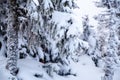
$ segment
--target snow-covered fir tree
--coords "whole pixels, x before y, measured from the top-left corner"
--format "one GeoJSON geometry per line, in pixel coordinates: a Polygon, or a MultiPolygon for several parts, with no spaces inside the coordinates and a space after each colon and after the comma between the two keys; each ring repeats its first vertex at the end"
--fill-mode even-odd
{"type": "Polygon", "coordinates": [[[91,55],[89,56],[95,55],[96,43],[96,35],[95,26],[90,25],[89,22],[89,17],[86,15],[87,16],[83,17],[83,22],[82,20],[83,24],[83,29],[84,27],[83,34],[83,40],[87,42],[88,42],[89,48],[87,49],[86,50],[85,54],[91,55]]]}
{"type": "Polygon", "coordinates": [[[102,79],[105,80],[113,80],[114,73],[115,69],[120,63],[119,64],[118,49],[119,43],[118,36],[116,32],[117,32],[118,24],[119,23],[118,20],[118,16],[119,12],[118,10],[119,6],[117,4],[120,2],[116,0],[101,0],[101,4],[100,2],[99,7],[102,6],[100,7],[105,7],[107,8],[105,12],[102,12],[101,16],[102,17],[98,19],[100,19],[99,22],[103,24],[101,24],[100,23],[99,31],[98,31],[99,33],[101,29],[102,30],[101,34],[102,33],[101,37],[104,37],[98,40],[102,40],[103,39],[102,43],[103,42],[105,43],[101,44],[101,42],[97,45],[101,45],[99,49],[100,51],[102,56],[100,57],[103,58],[103,62],[105,62],[104,68],[105,74],[104,78],[102,79]],[[107,28],[105,29],[103,31],[103,28],[107,28]],[[100,48],[101,48],[102,48],[101,51],[100,48]],[[102,25],[102,27],[100,26],[102,25]],[[104,31],[106,32],[103,32],[104,31]],[[102,47],[103,45],[103,48],[102,47]]]}
{"type": "MultiPolygon", "coordinates": [[[[54,1],[48,0],[49,1],[43,0],[45,1],[39,1],[39,4],[37,4],[33,1],[29,2],[28,9],[31,11],[28,11],[28,15],[30,15],[31,24],[32,24],[30,32],[30,36],[32,36],[28,41],[28,43],[30,39],[30,46],[30,54],[32,55],[39,61],[46,64],[49,63],[57,63],[61,65],[62,68],[62,66],[66,66],[71,63],[69,63],[69,58],[75,59],[72,57],[75,56],[82,54],[82,53],[86,48],[87,50],[87,43],[80,39],[81,30],[78,28],[81,27],[75,24],[80,24],[75,21],[72,13],[72,9],[75,8],[75,4],[73,0],[68,1],[66,0],[54,1]],[[62,19],[58,19],[62,17],[62,19]],[[32,6],[29,5],[34,5],[32,6]],[[73,30],[75,31],[72,31],[73,30]]],[[[61,68],[57,73],[61,75],[69,74],[69,68],[68,70],[64,72],[64,69],[61,68]]]]}

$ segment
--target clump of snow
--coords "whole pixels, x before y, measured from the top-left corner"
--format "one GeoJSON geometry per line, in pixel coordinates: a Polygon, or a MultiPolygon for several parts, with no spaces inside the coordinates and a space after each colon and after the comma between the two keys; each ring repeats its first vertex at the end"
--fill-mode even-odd
{"type": "Polygon", "coordinates": [[[0,50],[0,56],[2,57],[4,55],[6,48],[5,43],[2,37],[0,37],[0,41],[1,45],[0,50]]]}
{"type": "MultiPolygon", "coordinates": [[[[67,29],[69,25],[69,29],[67,33],[67,37],[69,37],[70,35],[77,35],[78,34],[81,35],[83,31],[83,27],[79,25],[78,25],[80,22],[76,15],[73,15],[69,13],[62,13],[62,12],[54,11],[52,18],[52,21],[55,22],[55,24],[57,24],[58,26],[57,26],[57,31],[59,32],[57,34],[64,34],[64,29],[63,30],[61,30],[62,27],[65,27],[65,29],[67,29]],[[71,21],[71,24],[68,22],[71,21]],[[61,18],[62,15],[62,18],[61,18]],[[67,23],[67,24],[66,24],[67,23]],[[65,27],[66,26],[66,27],[65,27]]],[[[62,36],[62,35],[61,36],[62,36]]]]}
{"type": "Polygon", "coordinates": [[[43,0],[44,8],[46,10],[50,9],[48,8],[53,8],[53,6],[50,0],[43,0]]]}
{"type": "Polygon", "coordinates": [[[71,14],[61,12],[55,11],[54,12],[52,17],[52,21],[56,21],[54,22],[60,26],[58,27],[65,26],[66,26],[66,22],[71,18],[71,14]],[[62,15],[62,19],[61,17],[62,15]]]}
{"type": "Polygon", "coordinates": [[[39,6],[39,1],[37,0],[33,0],[34,3],[38,6],[39,6]]]}

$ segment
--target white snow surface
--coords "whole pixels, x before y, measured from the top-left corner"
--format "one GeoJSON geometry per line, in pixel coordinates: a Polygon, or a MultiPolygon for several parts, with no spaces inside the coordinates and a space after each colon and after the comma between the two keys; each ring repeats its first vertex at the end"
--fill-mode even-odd
{"type": "MultiPolygon", "coordinates": [[[[43,64],[40,63],[33,59],[23,59],[18,61],[19,72],[17,76],[17,78],[19,78],[21,80],[101,80],[101,78],[104,74],[102,70],[102,69],[95,67],[95,66],[92,60],[89,56],[84,55],[80,57],[80,61],[77,63],[71,61],[71,65],[68,65],[72,68],[72,72],[76,74],[76,76],[70,75],[72,76],[61,76],[57,75],[54,71],[53,73],[53,77],[48,76],[48,75],[42,67],[43,64]],[[33,75],[38,74],[42,77],[36,77],[33,75]]],[[[9,80],[9,77],[13,76],[8,73],[10,72],[5,69],[6,62],[6,59],[4,58],[1,59],[0,57],[0,80],[9,80]]]]}
{"type": "Polygon", "coordinates": [[[120,80],[120,74],[119,76],[120,72],[120,65],[119,67],[115,69],[115,74],[114,72],[113,80],[120,80]]]}

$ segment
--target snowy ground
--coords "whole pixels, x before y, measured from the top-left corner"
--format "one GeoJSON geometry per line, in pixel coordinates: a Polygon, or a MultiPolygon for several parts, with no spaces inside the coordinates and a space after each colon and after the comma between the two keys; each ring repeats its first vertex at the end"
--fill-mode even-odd
{"type": "MultiPolygon", "coordinates": [[[[78,63],[72,62],[71,63],[69,66],[72,68],[72,73],[73,71],[76,75],[77,76],[72,76],[74,75],[63,77],[65,76],[60,76],[55,73],[53,73],[53,77],[48,76],[48,75],[45,70],[45,69],[42,68],[43,63],[42,65],[40,62],[38,62],[35,60],[29,58],[25,59],[22,59],[18,60],[19,74],[18,72],[17,78],[19,78],[19,80],[101,80],[101,78],[104,74],[104,71],[103,73],[102,69],[95,67],[95,66],[92,60],[89,56],[84,55],[80,57],[79,58],[80,61],[78,63]],[[38,76],[39,77],[35,77],[36,73],[38,76]]],[[[0,56],[0,80],[10,80],[10,77],[13,75],[10,75],[8,70],[5,69],[5,66],[7,62],[7,59],[5,58],[1,55],[0,56]]],[[[0,54],[2,54],[4,49],[3,48],[0,50],[0,54]]],[[[118,76],[117,74],[116,76],[118,76]]]]}
{"type": "MultiPolygon", "coordinates": [[[[104,73],[102,69],[95,66],[92,60],[89,56],[84,55],[80,57],[80,61],[77,63],[73,63],[75,62],[71,63],[70,67],[71,65],[73,72],[77,74],[76,76],[65,76],[67,77],[56,75],[58,74],[53,73],[53,77],[48,76],[48,75],[42,67],[42,64],[32,59],[19,60],[18,62],[18,66],[20,70],[19,69],[19,73],[17,77],[21,80],[101,80],[101,77],[105,76],[104,75],[104,73]],[[39,76],[40,77],[35,77],[35,74],[38,74],[39,76]]],[[[6,62],[6,58],[0,56],[0,80],[10,80],[11,75],[9,73],[5,68],[6,62]]],[[[115,70],[114,79],[112,80],[120,80],[119,73],[120,75],[120,68],[118,68],[115,70]]]]}
{"type": "MultiPolygon", "coordinates": [[[[78,75],[74,76],[69,76],[65,77],[56,75],[58,74],[53,73],[53,77],[49,77],[48,75],[42,67],[42,64],[36,61],[31,59],[27,59],[19,60],[18,62],[18,66],[20,70],[19,69],[19,73],[17,77],[21,79],[22,80],[101,80],[101,78],[104,74],[102,70],[102,69],[95,67],[94,63],[93,62],[89,56],[84,55],[80,57],[80,62],[76,63],[73,62],[70,66],[71,66],[73,71],[78,75]],[[39,76],[40,77],[35,77],[35,74],[38,74],[39,76]]],[[[10,75],[11,76],[7,70],[5,69],[6,59],[2,58],[0,58],[0,80],[9,80],[10,75]]]]}

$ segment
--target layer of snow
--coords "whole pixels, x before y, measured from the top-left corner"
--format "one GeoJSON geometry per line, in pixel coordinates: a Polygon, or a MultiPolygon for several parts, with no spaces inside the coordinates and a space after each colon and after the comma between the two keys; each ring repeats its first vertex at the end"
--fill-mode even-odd
{"type": "Polygon", "coordinates": [[[80,22],[80,21],[76,15],[71,15],[73,14],[66,13],[55,11],[54,12],[52,18],[53,23],[55,20],[55,24],[59,25],[58,26],[57,29],[58,33],[56,34],[61,34],[61,36],[64,35],[64,30],[65,29],[61,30],[61,27],[67,26],[65,28],[67,29],[68,26],[70,26],[68,32],[67,33],[67,37],[69,37],[71,35],[76,35],[79,34],[80,36],[83,31],[83,27],[77,24],[81,23],[80,22]],[[72,22],[73,24],[66,23],[70,20],[72,20],[72,22]],[[62,18],[61,19],[61,17],[62,17],[62,18]]]}
{"type": "Polygon", "coordinates": [[[120,65],[116,67],[115,70],[113,77],[113,80],[120,80],[120,74],[119,76],[120,72],[120,65]]]}
{"type": "Polygon", "coordinates": [[[95,67],[94,63],[90,57],[85,55],[81,56],[79,61],[81,62],[75,63],[73,62],[71,66],[72,67],[74,72],[77,72],[77,78],[70,79],[73,80],[101,80],[101,78],[104,74],[104,71],[103,73],[102,69],[95,67]]]}
{"type": "MultiPolygon", "coordinates": [[[[40,63],[32,59],[23,59],[22,61],[22,59],[18,61],[19,72],[17,76],[17,78],[21,79],[22,80],[101,80],[101,78],[104,74],[102,70],[102,69],[95,67],[95,66],[92,60],[89,56],[84,55],[80,57],[80,62],[76,63],[71,61],[71,65],[68,65],[72,68],[72,72],[76,74],[76,76],[70,75],[72,76],[65,76],[67,77],[60,76],[55,73],[53,73],[53,77],[48,76],[48,75],[42,67],[43,64],[40,63]],[[37,74],[41,76],[40,77],[36,77],[33,75],[37,74]]],[[[6,63],[6,59],[1,59],[0,62],[0,80],[9,80],[9,76],[10,78],[11,76],[7,70],[5,68],[6,63]]]]}

